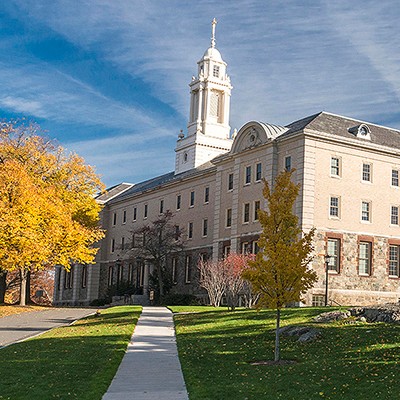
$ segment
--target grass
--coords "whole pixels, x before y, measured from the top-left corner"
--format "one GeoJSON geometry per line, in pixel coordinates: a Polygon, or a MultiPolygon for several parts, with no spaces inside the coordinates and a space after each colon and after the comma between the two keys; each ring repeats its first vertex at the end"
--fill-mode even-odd
{"type": "Polygon", "coordinates": [[[0,305],[0,318],[3,317],[15,314],[19,314],[25,312],[30,312],[44,310],[46,309],[46,307],[40,306],[33,306],[31,305],[27,306],[7,305],[0,305]]]}
{"type": "Polygon", "coordinates": [[[0,399],[24,400],[63,399],[70,399],[91,400],[100,399],[107,389],[120,363],[140,313],[141,307],[123,306],[102,310],[101,314],[92,316],[79,321],[73,325],[55,329],[36,338],[1,349],[0,354],[2,360],[7,360],[0,363],[0,399]]]}
{"type": "MultiPolygon", "coordinates": [[[[175,315],[178,348],[183,371],[191,400],[207,399],[218,400],[282,399],[289,400],[318,399],[375,400],[400,399],[400,387],[398,380],[400,373],[400,325],[378,323],[346,325],[342,323],[318,324],[318,329],[322,330],[322,337],[316,341],[301,345],[294,338],[281,337],[281,355],[283,359],[296,360],[295,364],[279,366],[253,366],[248,362],[273,359],[275,312],[268,310],[258,312],[250,310],[242,310],[231,312],[221,310],[201,312],[198,308],[171,307],[172,311],[183,313],[175,315]],[[196,311],[192,314],[181,312],[196,311]]],[[[282,325],[294,324],[313,325],[310,318],[326,310],[316,308],[284,309],[282,317],[282,325]]]]}

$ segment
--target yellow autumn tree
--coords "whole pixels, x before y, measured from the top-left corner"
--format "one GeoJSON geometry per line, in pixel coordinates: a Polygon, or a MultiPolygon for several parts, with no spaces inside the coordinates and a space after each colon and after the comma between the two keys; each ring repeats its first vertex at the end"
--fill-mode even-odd
{"type": "Polygon", "coordinates": [[[258,216],[263,230],[258,243],[260,250],[254,261],[248,261],[249,266],[243,273],[243,277],[252,283],[253,289],[261,295],[257,307],[265,306],[276,310],[276,326],[275,357],[276,362],[280,360],[280,352],[279,333],[281,309],[290,303],[300,301],[302,296],[315,282],[317,278],[316,273],[308,267],[312,259],[312,241],[314,233],[314,229],[304,235],[299,225],[298,218],[293,212],[294,204],[299,192],[300,186],[295,184],[290,180],[294,170],[282,172],[277,176],[272,189],[267,181],[264,181],[263,195],[267,201],[267,210],[259,210],[258,216]]]}
{"type": "Polygon", "coordinates": [[[85,165],[83,159],[74,154],[68,154],[62,147],[58,146],[38,135],[38,128],[33,125],[26,126],[9,123],[3,123],[0,129],[0,268],[3,272],[19,270],[21,277],[21,289],[20,304],[26,304],[26,278],[30,271],[44,269],[60,264],[69,270],[71,263],[91,263],[97,251],[92,245],[104,236],[98,224],[100,207],[94,199],[94,195],[104,188],[91,166],[85,165]]]}

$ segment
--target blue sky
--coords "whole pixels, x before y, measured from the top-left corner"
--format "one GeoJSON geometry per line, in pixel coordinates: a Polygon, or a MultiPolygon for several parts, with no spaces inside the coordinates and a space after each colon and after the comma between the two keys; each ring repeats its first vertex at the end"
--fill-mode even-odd
{"type": "Polygon", "coordinates": [[[87,163],[94,165],[108,186],[123,181],[136,182],[173,170],[177,135],[181,129],[186,130],[189,104],[189,83],[197,67],[197,62],[209,46],[212,18],[217,17],[217,46],[226,62],[233,86],[231,105],[231,127],[238,129],[251,119],[282,125],[323,110],[400,129],[400,8],[397,0],[310,1],[246,0],[215,1],[147,0],[7,0],[0,4],[0,116],[5,119],[23,117],[38,122],[51,138],[84,157],[87,163]]]}

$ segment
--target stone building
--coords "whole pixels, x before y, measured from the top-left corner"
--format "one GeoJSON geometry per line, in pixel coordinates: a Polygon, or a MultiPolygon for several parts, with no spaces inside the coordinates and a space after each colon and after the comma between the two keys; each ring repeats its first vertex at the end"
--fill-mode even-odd
{"type": "Polygon", "coordinates": [[[400,297],[399,273],[400,243],[399,209],[400,205],[400,131],[325,112],[321,112],[284,126],[254,121],[247,122],[237,133],[230,135],[229,116],[231,85],[222,56],[215,46],[215,21],[211,44],[198,63],[198,69],[190,84],[190,111],[187,135],[180,133],[176,147],[175,171],[137,184],[121,183],[97,199],[104,205],[101,222],[107,236],[101,241],[96,263],[89,266],[76,265],[69,274],[57,267],[54,303],[59,304],[89,304],[92,300],[103,297],[108,286],[127,280],[138,289],[138,293],[148,294],[151,264],[128,256],[132,232],[155,219],[168,209],[174,213],[173,223],[184,229],[186,240],[185,251],[167,260],[175,293],[203,294],[198,285],[197,262],[199,257],[218,258],[229,252],[255,252],[257,239],[261,231],[256,211],[266,206],[262,195],[262,177],[271,182],[282,169],[295,169],[293,180],[302,186],[294,208],[304,232],[315,226],[315,256],[312,266],[318,274],[318,283],[305,295],[304,304],[321,305],[324,301],[326,272],[325,255],[331,255],[328,267],[328,293],[330,302],[341,304],[362,304],[398,301],[400,297]]]}

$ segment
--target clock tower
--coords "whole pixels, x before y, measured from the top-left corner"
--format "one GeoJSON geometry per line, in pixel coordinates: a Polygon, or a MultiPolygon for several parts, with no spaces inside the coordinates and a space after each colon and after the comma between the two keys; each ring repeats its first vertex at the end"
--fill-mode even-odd
{"type": "Polygon", "coordinates": [[[226,72],[227,65],[223,60],[221,55],[215,46],[215,30],[217,22],[214,17],[212,25],[211,47],[208,48],[198,63],[197,76],[193,76],[190,85],[190,111],[187,135],[181,133],[178,138],[176,149],[175,175],[195,168],[217,156],[230,150],[232,145],[229,122],[231,86],[230,79],[226,72]]]}

